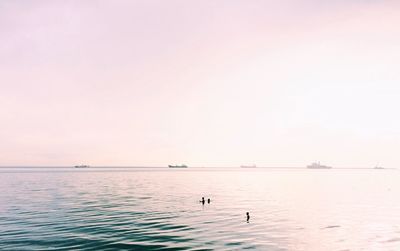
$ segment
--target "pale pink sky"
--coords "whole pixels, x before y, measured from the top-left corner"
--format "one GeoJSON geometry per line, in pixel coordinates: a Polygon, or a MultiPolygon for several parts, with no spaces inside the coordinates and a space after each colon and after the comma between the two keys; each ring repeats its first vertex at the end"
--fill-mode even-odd
{"type": "Polygon", "coordinates": [[[400,106],[400,5],[399,1],[345,0],[222,1],[154,1],[150,0],[134,1],[24,1],[6,0],[0,2],[0,165],[72,165],[81,163],[93,165],[131,165],[164,166],[177,163],[184,163],[193,166],[235,166],[254,163],[260,166],[303,166],[317,160],[333,166],[374,166],[377,162],[386,167],[400,167],[400,119],[396,112],[400,106]]]}

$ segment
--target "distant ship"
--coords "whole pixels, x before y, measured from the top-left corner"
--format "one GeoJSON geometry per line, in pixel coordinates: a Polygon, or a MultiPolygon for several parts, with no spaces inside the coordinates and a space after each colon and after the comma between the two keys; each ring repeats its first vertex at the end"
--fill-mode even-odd
{"type": "Polygon", "coordinates": [[[188,168],[188,166],[186,165],[181,164],[183,165],[168,165],[169,168],[188,168]]]}
{"type": "Polygon", "coordinates": [[[376,166],[372,169],[385,169],[385,168],[380,166],[376,166]]]}
{"type": "Polygon", "coordinates": [[[78,168],[87,168],[91,166],[87,165],[76,165],[73,167],[78,168]]]}
{"type": "Polygon", "coordinates": [[[313,163],[312,164],[307,166],[307,168],[312,169],[330,169],[333,167],[322,165],[318,162],[319,163],[315,162],[313,163]]]}
{"type": "Polygon", "coordinates": [[[255,168],[258,166],[254,165],[242,165],[239,167],[244,168],[255,168]]]}

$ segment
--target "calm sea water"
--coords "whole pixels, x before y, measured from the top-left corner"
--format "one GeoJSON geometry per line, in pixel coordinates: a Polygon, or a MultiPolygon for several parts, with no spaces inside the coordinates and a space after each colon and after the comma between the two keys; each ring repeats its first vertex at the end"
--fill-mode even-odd
{"type": "Polygon", "coordinates": [[[400,250],[400,170],[326,170],[223,169],[95,169],[13,169],[0,169],[0,250],[214,250],[331,250],[400,250]],[[198,201],[203,197],[211,199],[211,203],[203,205],[198,201]],[[250,212],[250,223],[246,222],[246,212],[250,212]]]}

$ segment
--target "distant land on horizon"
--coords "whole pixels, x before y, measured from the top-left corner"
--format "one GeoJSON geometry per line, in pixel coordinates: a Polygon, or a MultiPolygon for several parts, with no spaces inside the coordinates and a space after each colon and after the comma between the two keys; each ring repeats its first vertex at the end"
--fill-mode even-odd
{"type": "MultiPolygon", "coordinates": [[[[77,168],[74,166],[61,165],[59,166],[42,166],[34,165],[36,166],[22,165],[15,165],[11,166],[4,165],[0,165],[0,168],[33,168],[31,169],[40,168],[50,169],[65,168],[83,169],[104,168],[116,169],[119,168],[162,168],[169,169],[169,166],[111,166],[113,165],[107,166],[91,166],[84,168],[77,168]]],[[[226,168],[246,170],[250,169],[254,170],[255,169],[307,169],[307,166],[260,166],[249,168],[243,168],[239,166],[188,166],[188,168],[193,169],[197,169],[208,168],[210,169],[215,168],[215,169],[222,168],[226,168]]],[[[350,170],[359,169],[374,169],[374,167],[333,167],[330,169],[352,169],[350,170]]],[[[385,168],[387,167],[378,170],[392,169],[390,170],[399,169],[397,168],[385,168]]]]}

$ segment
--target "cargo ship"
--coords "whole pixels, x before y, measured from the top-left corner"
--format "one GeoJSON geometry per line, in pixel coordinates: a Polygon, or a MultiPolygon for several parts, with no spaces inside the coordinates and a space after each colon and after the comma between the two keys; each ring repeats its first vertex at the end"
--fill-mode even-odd
{"type": "Polygon", "coordinates": [[[239,167],[244,168],[255,168],[258,166],[254,165],[242,165],[239,167]]]}
{"type": "Polygon", "coordinates": [[[169,168],[188,168],[188,166],[183,164],[181,165],[168,165],[169,168]]]}
{"type": "Polygon", "coordinates": [[[308,169],[331,169],[332,167],[324,165],[321,165],[320,162],[315,162],[307,166],[308,169]]]}
{"type": "Polygon", "coordinates": [[[73,167],[78,168],[88,168],[91,166],[87,165],[76,165],[73,167]]]}

